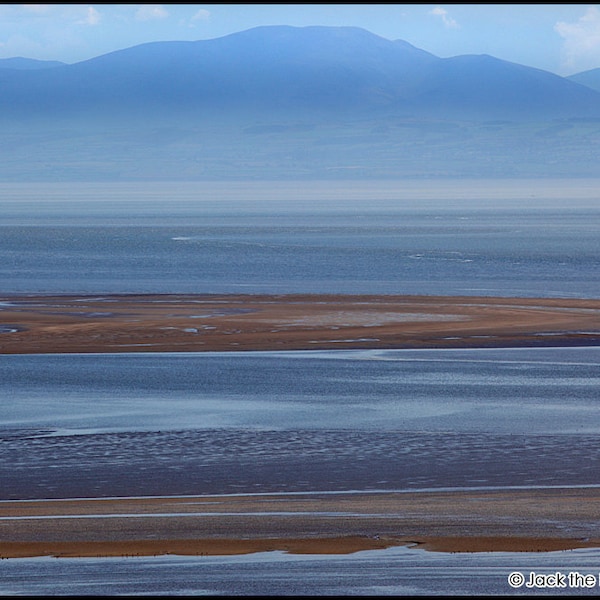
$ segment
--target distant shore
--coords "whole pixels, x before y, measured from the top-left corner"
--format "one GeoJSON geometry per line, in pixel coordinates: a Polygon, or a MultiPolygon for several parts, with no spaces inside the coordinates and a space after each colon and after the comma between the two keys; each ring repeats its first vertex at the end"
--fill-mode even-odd
{"type": "Polygon", "coordinates": [[[541,552],[600,546],[600,529],[596,520],[600,506],[600,488],[506,489],[416,492],[280,494],[55,500],[5,501],[0,503],[0,558],[44,556],[69,557],[96,556],[146,556],[170,554],[193,555],[228,555],[279,550],[294,553],[342,554],[404,545],[439,552],[541,552]]]}
{"type": "Polygon", "coordinates": [[[0,297],[0,354],[155,352],[185,352],[275,350],[456,348],[591,345],[600,345],[600,299],[522,298],[447,296],[290,294],[286,295],[160,295],[29,295],[0,297]]]}

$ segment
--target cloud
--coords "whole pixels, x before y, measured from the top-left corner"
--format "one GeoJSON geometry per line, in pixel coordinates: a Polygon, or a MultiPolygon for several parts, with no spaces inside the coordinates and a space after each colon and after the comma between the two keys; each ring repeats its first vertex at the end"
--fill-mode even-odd
{"type": "Polygon", "coordinates": [[[562,50],[562,65],[564,69],[579,71],[600,67],[600,12],[596,6],[590,6],[582,17],[580,17],[576,23],[557,22],[553,28],[564,40],[562,50]]]}
{"type": "Polygon", "coordinates": [[[53,6],[48,4],[22,4],[21,7],[24,11],[35,14],[45,14],[49,12],[53,9],[53,6]]]}
{"type": "Polygon", "coordinates": [[[169,17],[169,12],[165,9],[163,5],[157,4],[150,4],[148,5],[139,5],[135,13],[136,20],[143,21],[162,19],[169,17]]]}
{"type": "Polygon", "coordinates": [[[440,6],[438,6],[433,9],[427,13],[436,17],[440,17],[444,24],[448,28],[458,28],[459,24],[452,18],[448,16],[448,12],[440,6]]]}
{"type": "Polygon", "coordinates": [[[12,5],[13,11],[9,16],[20,19],[24,17],[29,25],[34,26],[38,24],[51,27],[54,25],[65,28],[72,24],[79,25],[96,25],[100,23],[101,16],[98,10],[92,5],[79,4],[69,5],[47,4],[43,5],[37,4],[25,4],[21,5],[12,5]]]}
{"type": "Polygon", "coordinates": [[[200,9],[191,17],[191,21],[196,21],[200,20],[205,21],[210,19],[210,13],[208,10],[204,9],[200,9]]]}
{"type": "Polygon", "coordinates": [[[86,12],[85,18],[76,21],[77,24],[88,25],[97,25],[100,21],[101,17],[99,12],[92,6],[88,6],[86,12]]]}

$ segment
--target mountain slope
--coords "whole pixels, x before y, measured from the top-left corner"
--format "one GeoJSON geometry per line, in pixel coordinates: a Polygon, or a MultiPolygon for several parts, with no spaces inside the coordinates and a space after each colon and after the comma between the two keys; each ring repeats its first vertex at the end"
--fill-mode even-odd
{"type": "Polygon", "coordinates": [[[493,115],[497,118],[538,118],[599,115],[600,97],[597,93],[577,84],[573,85],[561,77],[548,72],[505,61],[486,55],[466,55],[442,60],[430,68],[423,80],[416,99],[421,106],[463,118],[474,118],[493,115]]]}
{"type": "Polygon", "coordinates": [[[65,66],[65,63],[59,61],[31,59],[22,57],[14,57],[10,58],[0,59],[0,69],[36,70],[41,69],[52,68],[60,66],[65,66]]]}
{"type": "Polygon", "coordinates": [[[61,114],[95,114],[120,112],[135,114],[141,111],[172,110],[197,112],[203,110],[322,110],[367,108],[396,98],[404,85],[427,63],[436,58],[405,43],[389,41],[359,29],[314,27],[303,28],[283,27],[262,27],[221,38],[191,42],[161,42],[145,44],[115,52],[48,72],[8,74],[0,72],[0,83],[3,91],[0,104],[6,110],[16,109],[22,114],[32,111],[39,114],[55,111],[61,114]]]}
{"type": "Polygon", "coordinates": [[[268,26],[257,28],[215,39],[192,42],[160,42],[144,44],[71,65],[32,71],[0,69],[0,110],[5,116],[29,118],[87,116],[97,118],[127,117],[152,118],[169,114],[197,118],[216,113],[224,115],[315,114],[342,117],[383,113],[422,116],[493,118],[535,118],[600,115],[600,94],[573,81],[539,70],[485,56],[463,56],[443,60],[400,40],[390,41],[358,28],[268,26]]]}
{"type": "Polygon", "coordinates": [[[590,70],[586,71],[575,74],[568,77],[569,80],[579,84],[584,85],[596,91],[600,92],[600,68],[590,70]]]}
{"type": "Polygon", "coordinates": [[[482,177],[597,177],[600,160],[600,93],[567,78],[487,56],[464,56],[442,59],[404,42],[387,40],[355,27],[261,27],[211,40],[143,44],[70,65],[33,69],[0,68],[0,181],[271,179],[482,177]]]}

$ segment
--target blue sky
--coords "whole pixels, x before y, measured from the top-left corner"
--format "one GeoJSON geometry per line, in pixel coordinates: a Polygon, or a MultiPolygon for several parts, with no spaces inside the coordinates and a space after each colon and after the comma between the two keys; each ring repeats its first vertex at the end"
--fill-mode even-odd
{"type": "Polygon", "coordinates": [[[584,4],[315,4],[51,4],[33,5],[1,4],[0,9],[0,58],[19,56],[72,63],[117,50],[152,41],[193,40],[214,38],[262,25],[293,25],[358,26],[390,40],[402,39],[441,58],[465,54],[489,54],[498,58],[565,75],[600,67],[600,5],[584,4]]]}

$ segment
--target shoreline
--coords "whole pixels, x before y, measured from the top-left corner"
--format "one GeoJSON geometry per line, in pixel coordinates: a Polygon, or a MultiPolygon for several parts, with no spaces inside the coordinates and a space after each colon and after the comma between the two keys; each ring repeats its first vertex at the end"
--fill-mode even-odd
{"type": "Polygon", "coordinates": [[[270,350],[497,348],[600,345],[600,299],[516,298],[464,296],[354,295],[311,294],[259,295],[172,294],[124,295],[40,295],[0,296],[0,354],[155,352],[190,352],[270,350]]]}
{"type": "MultiPolygon", "coordinates": [[[[600,548],[600,488],[572,487],[556,489],[486,489],[478,490],[326,493],[213,496],[28,500],[0,501],[0,557],[71,556],[232,555],[271,551],[319,554],[340,554],[402,546],[440,552],[544,552],[582,548],[600,548]]],[[[518,298],[463,296],[344,295],[320,294],[261,295],[172,294],[122,295],[36,295],[0,296],[0,355],[74,353],[299,351],[345,349],[444,349],[600,346],[600,299],[518,298]]]]}
{"type": "Polygon", "coordinates": [[[542,552],[600,547],[600,528],[596,520],[600,503],[600,488],[564,489],[378,493],[359,492],[350,496],[336,493],[295,495],[267,494],[263,496],[209,496],[7,501],[0,503],[0,557],[4,559],[46,556],[65,557],[84,557],[178,555],[236,555],[280,550],[294,554],[343,554],[401,546],[436,552],[542,552]]]}
{"type": "Polygon", "coordinates": [[[449,538],[436,536],[414,539],[350,536],[338,538],[334,537],[287,539],[270,538],[253,540],[232,538],[223,539],[173,540],[150,540],[126,542],[80,542],[74,543],[59,541],[50,543],[20,542],[3,543],[0,553],[0,560],[49,557],[58,558],[107,558],[152,557],[171,555],[182,556],[236,556],[267,552],[284,552],[289,554],[342,555],[375,550],[382,550],[400,546],[432,552],[469,554],[498,552],[521,553],[534,553],[568,551],[589,548],[600,548],[600,540],[562,539],[538,537],[476,537],[464,536],[449,538]]]}

